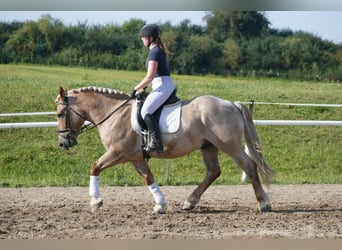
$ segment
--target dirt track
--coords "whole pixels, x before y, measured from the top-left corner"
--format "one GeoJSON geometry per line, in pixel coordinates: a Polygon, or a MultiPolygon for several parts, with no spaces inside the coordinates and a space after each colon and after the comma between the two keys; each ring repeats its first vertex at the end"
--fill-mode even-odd
{"type": "Polygon", "coordinates": [[[224,239],[241,238],[268,239],[272,238],[305,239],[319,238],[324,239],[342,239],[342,185],[273,185],[269,191],[273,204],[273,212],[259,214],[251,185],[239,186],[212,186],[206,191],[197,207],[192,212],[183,212],[180,208],[181,204],[194,188],[193,186],[177,187],[161,187],[168,202],[168,212],[164,215],[152,215],[153,204],[151,195],[146,187],[102,187],[101,192],[105,202],[103,207],[95,214],[90,213],[88,203],[88,188],[32,188],[12,189],[2,188],[0,199],[0,239],[24,239],[43,238],[66,239],[105,238],[140,239],[144,238],[155,239],[167,238],[172,239],[224,239]]]}

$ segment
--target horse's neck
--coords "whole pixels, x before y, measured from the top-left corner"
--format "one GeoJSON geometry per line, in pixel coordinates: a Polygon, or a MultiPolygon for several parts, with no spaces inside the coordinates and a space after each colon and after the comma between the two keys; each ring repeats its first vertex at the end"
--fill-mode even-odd
{"type": "Polygon", "coordinates": [[[93,123],[96,124],[100,122],[108,116],[115,108],[115,107],[119,106],[121,102],[123,102],[122,98],[115,98],[114,96],[111,98],[103,94],[94,92],[91,94],[83,93],[79,93],[78,98],[80,98],[79,103],[83,106],[81,107],[86,115],[86,118],[93,123]]]}

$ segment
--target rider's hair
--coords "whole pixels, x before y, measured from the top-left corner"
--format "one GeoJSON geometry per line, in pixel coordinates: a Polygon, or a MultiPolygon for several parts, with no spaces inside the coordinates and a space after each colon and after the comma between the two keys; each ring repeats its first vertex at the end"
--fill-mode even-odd
{"type": "Polygon", "coordinates": [[[171,54],[166,46],[160,37],[157,38],[156,37],[154,42],[161,48],[165,55],[169,55],[171,54]]]}

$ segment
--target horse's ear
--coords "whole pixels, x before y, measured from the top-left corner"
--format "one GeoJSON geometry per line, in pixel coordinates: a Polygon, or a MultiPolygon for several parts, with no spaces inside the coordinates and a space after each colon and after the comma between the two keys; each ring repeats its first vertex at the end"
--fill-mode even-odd
{"type": "Polygon", "coordinates": [[[61,86],[60,87],[60,95],[61,101],[64,101],[65,94],[67,90],[67,89],[61,86]]]}

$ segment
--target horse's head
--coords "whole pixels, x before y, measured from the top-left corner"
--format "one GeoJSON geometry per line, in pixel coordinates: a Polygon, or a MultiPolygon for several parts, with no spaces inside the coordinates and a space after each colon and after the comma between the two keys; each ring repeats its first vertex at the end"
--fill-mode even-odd
{"type": "Polygon", "coordinates": [[[59,141],[59,146],[67,150],[71,147],[77,145],[77,137],[85,120],[77,109],[75,102],[76,97],[72,96],[68,96],[67,88],[60,87],[60,93],[56,100],[57,108],[58,127],[59,141]]]}

